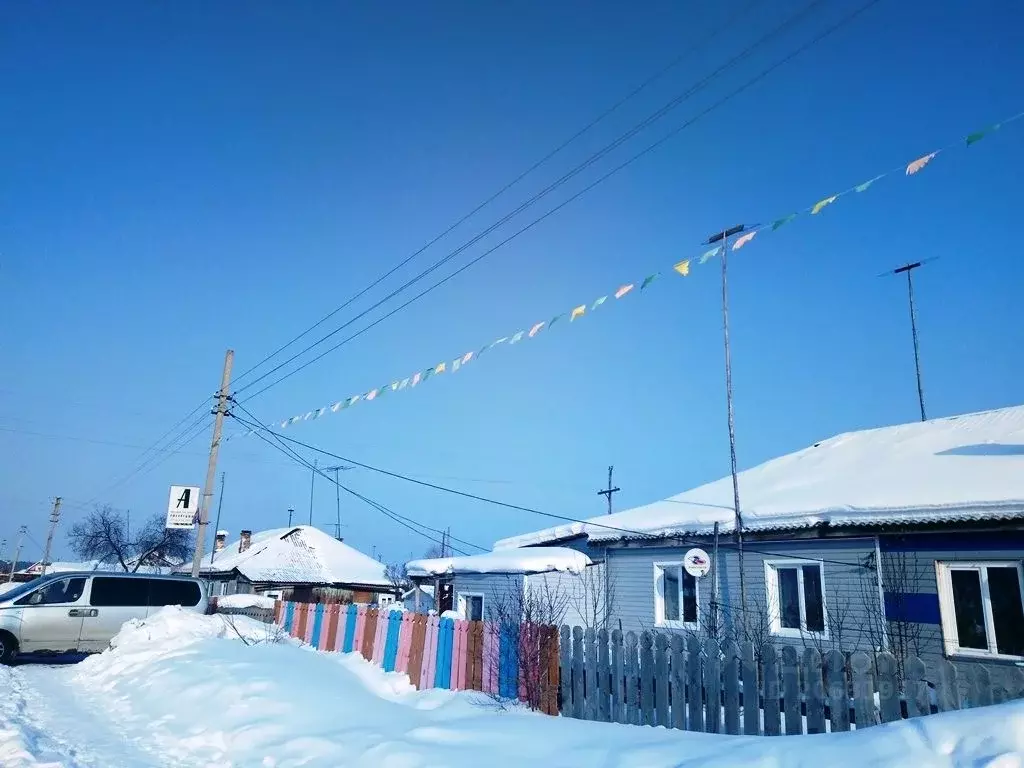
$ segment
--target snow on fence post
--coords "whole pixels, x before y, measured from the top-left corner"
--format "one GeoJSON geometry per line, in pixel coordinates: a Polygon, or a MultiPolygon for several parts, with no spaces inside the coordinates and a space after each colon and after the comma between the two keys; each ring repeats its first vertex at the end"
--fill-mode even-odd
{"type": "Polygon", "coordinates": [[[641,712],[639,706],[639,679],[638,640],[636,634],[631,630],[626,636],[625,668],[626,682],[625,690],[626,724],[641,725],[641,712]]]}
{"type": "Polygon", "coordinates": [[[901,703],[897,664],[895,657],[887,652],[880,652],[875,656],[876,674],[876,684],[879,696],[879,709],[881,722],[885,723],[898,721],[902,719],[901,703]]]}
{"type": "Polygon", "coordinates": [[[560,711],[563,717],[573,717],[572,696],[572,659],[571,628],[567,625],[562,625],[559,629],[560,640],[559,647],[560,679],[560,711]]]}
{"type": "Polygon", "coordinates": [[[831,732],[836,733],[850,730],[849,706],[849,696],[846,673],[846,662],[844,654],[838,650],[834,649],[826,653],[824,661],[830,714],[831,732]]]}
{"type": "Polygon", "coordinates": [[[668,653],[668,638],[662,633],[657,633],[654,639],[654,652],[655,724],[666,728],[670,727],[669,692],[668,653]]]}
{"type": "Polygon", "coordinates": [[[709,733],[721,733],[721,650],[719,642],[714,637],[705,641],[704,668],[705,705],[706,710],[705,721],[705,731],[709,733]]]}
{"type": "Polygon", "coordinates": [[[695,635],[690,635],[687,640],[687,646],[688,654],[686,664],[688,683],[688,731],[704,732],[704,716],[701,647],[699,639],[695,635]]]}
{"type": "Polygon", "coordinates": [[[748,641],[743,643],[740,650],[743,687],[743,735],[760,735],[760,691],[757,664],[755,658],[753,644],[748,641]]]}
{"type": "Polygon", "coordinates": [[[783,701],[785,716],[785,735],[801,735],[803,731],[802,725],[799,674],[796,649],[792,646],[787,645],[782,648],[782,665],[783,701]]]}
{"type": "Polygon", "coordinates": [[[611,632],[610,641],[610,673],[611,677],[610,692],[611,703],[610,708],[610,718],[612,722],[624,723],[626,710],[625,704],[626,698],[623,658],[623,638],[621,630],[615,629],[611,632]]]}
{"type": "Polygon", "coordinates": [[[645,630],[640,637],[640,653],[639,657],[641,725],[655,725],[654,716],[654,678],[653,639],[651,632],[645,630]]]}
{"type": "Polygon", "coordinates": [[[764,736],[777,736],[781,734],[780,723],[780,708],[778,654],[774,646],[766,643],[762,648],[762,663],[764,679],[763,685],[764,701],[764,736]]]}
{"type": "Polygon", "coordinates": [[[577,626],[572,628],[572,646],[573,650],[572,667],[573,709],[573,717],[577,719],[586,719],[584,680],[584,670],[583,629],[577,626]]]}
{"type": "Polygon", "coordinates": [[[686,726],[686,666],[685,639],[683,635],[674,632],[671,639],[670,659],[671,695],[671,713],[672,727],[683,731],[686,726]]]}
{"type": "Polygon", "coordinates": [[[905,682],[908,716],[912,718],[931,714],[928,686],[925,679],[926,669],[924,662],[915,656],[911,656],[906,659],[904,664],[905,682]]]}
{"type": "Polygon", "coordinates": [[[871,658],[864,651],[857,651],[850,655],[850,664],[854,704],[855,721],[858,730],[876,725],[873,697],[874,690],[871,658]]]}
{"type": "Polygon", "coordinates": [[[724,661],[723,677],[724,707],[724,729],[727,734],[736,735],[740,734],[740,715],[739,654],[739,649],[735,641],[727,640],[723,645],[722,650],[724,661]]]}
{"type": "Polygon", "coordinates": [[[609,656],[609,638],[607,629],[602,628],[597,633],[597,647],[598,651],[597,668],[597,684],[594,691],[598,697],[597,719],[603,722],[611,722],[611,668],[609,656]]]}
{"type": "Polygon", "coordinates": [[[960,696],[957,669],[948,659],[940,659],[937,665],[937,678],[935,684],[938,708],[939,712],[951,711],[960,709],[960,696]]]}
{"type": "Polygon", "coordinates": [[[585,710],[585,719],[592,721],[598,720],[598,708],[599,696],[597,683],[598,675],[597,670],[598,666],[596,634],[592,627],[587,627],[584,632],[585,651],[584,655],[585,673],[585,690],[584,694],[585,710]]]}
{"type": "Polygon", "coordinates": [[[803,657],[807,726],[807,734],[826,733],[824,707],[824,684],[821,654],[814,648],[806,648],[803,657]]]}

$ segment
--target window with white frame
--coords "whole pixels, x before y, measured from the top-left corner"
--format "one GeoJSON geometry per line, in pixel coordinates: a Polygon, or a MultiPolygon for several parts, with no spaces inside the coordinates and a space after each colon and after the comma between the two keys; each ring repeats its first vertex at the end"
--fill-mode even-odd
{"type": "Polygon", "coordinates": [[[772,633],[781,636],[799,637],[808,634],[826,635],[825,608],[823,585],[824,580],[823,562],[815,560],[788,560],[764,561],[769,619],[772,633]]]}
{"type": "Polygon", "coordinates": [[[1018,658],[1024,657],[1024,572],[1021,561],[974,561],[970,562],[936,562],[940,609],[946,653],[952,655],[1018,658]]]}
{"type": "Polygon", "coordinates": [[[466,620],[473,621],[483,621],[484,612],[484,595],[477,593],[459,593],[459,612],[466,620]]]}
{"type": "Polygon", "coordinates": [[[697,580],[685,571],[681,562],[654,563],[655,609],[655,624],[660,627],[696,629],[698,625],[698,591],[697,580]]]}

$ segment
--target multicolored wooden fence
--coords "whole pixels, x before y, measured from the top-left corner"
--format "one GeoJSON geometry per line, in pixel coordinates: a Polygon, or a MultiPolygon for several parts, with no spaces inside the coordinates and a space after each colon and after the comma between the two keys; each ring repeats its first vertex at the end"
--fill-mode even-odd
{"type": "Polygon", "coordinates": [[[274,608],[274,621],[291,635],[319,650],[327,652],[357,653],[387,671],[407,674],[417,689],[444,688],[454,690],[473,690],[510,699],[522,699],[547,714],[557,715],[559,711],[558,692],[559,656],[557,627],[543,626],[501,627],[493,622],[471,621],[357,605],[292,603],[279,601],[274,608]],[[528,662],[519,664],[522,656],[528,662]]]}

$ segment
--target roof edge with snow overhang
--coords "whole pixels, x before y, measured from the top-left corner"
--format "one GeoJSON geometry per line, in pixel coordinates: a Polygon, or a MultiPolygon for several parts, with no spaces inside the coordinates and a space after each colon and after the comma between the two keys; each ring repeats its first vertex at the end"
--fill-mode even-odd
{"type": "Polygon", "coordinates": [[[409,562],[406,567],[408,575],[413,578],[419,578],[466,574],[495,574],[522,575],[555,572],[580,573],[593,562],[583,553],[572,549],[556,547],[532,547],[528,549],[509,549],[477,555],[414,560],[409,562]]]}

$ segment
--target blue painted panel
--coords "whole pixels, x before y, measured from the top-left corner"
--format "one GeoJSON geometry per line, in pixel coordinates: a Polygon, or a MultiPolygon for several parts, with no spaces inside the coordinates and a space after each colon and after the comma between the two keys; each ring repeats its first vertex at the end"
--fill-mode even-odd
{"type": "Polygon", "coordinates": [[[499,694],[502,698],[514,699],[518,698],[519,658],[518,627],[505,625],[500,630],[499,668],[498,672],[499,694]]]}
{"type": "Polygon", "coordinates": [[[884,597],[886,616],[891,621],[902,621],[931,624],[941,624],[939,601],[937,594],[917,593],[897,593],[885,592],[884,597]]]}
{"type": "Polygon", "coordinates": [[[435,680],[435,688],[451,688],[451,675],[452,653],[454,630],[454,623],[452,619],[442,618],[439,626],[435,680]]]}
{"type": "Polygon", "coordinates": [[[383,663],[384,671],[391,672],[395,671],[397,657],[399,634],[401,623],[402,614],[396,611],[389,612],[388,619],[388,624],[383,663]]]}
{"type": "Polygon", "coordinates": [[[294,620],[295,604],[292,602],[287,602],[285,608],[284,623],[283,627],[287,633],[291,633],[294,626],[294,620]]]}
{"type": "Polygon", "coordinates": [[[312,646],[319,650],[320,637],[324,608],[324,604],[317,604],[314,612],[312,636],[312,646]]]}
{"type": "Polygon", "coordinates": [[[357,608],[354,604],[350,604],[347,609],[347,615],[343,649],[344,654],[353,652],[357,618],[357,608]]]}

